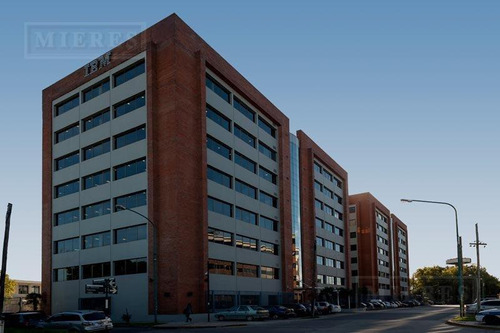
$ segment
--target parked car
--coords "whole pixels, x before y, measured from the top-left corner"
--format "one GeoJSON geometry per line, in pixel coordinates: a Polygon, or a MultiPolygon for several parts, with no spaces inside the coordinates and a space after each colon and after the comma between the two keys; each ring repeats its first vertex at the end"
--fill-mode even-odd
{"type": "Polygon", "coordinates": [[[269,318],[269,312],[268,310],[258,306],[242,305],[238,306],[235,306],[225,311],[220,312],[216,314],[216,318],[221,321],[226,320],[244,320],[251,321],[255,319],[265,319],[269,318]]]}
{"type": "Polygon", "coordinates": [[[3,316],[4,320],[4,324],[6,328],[33,328],[37,327],[38,323],[46,319],[46,315],[42,312],[33,311],[35,312],[28,312],[8,313],[4,313],[3,316]]]}
{"type": "Polygon", "coordinates": [[[296,315],[299,316],[304,316],[308,314],[308,312],[306,306],[300,303],[291,303],[289,304],[284,304],[285,307],[293,309],[296,315]]]}
{"type": "Polygon", "coordinates": [[[338,305],[330,304],[330,313],[340,313],[342,311],[340,306],[338,305]]]}
{"type": "MultiPolygon", "coordinates": [[[[305,303],[307,304],[303,304],[306,308],[307,313],[308,315],[312,315],[312,311],[313,309],[311,304],[309,303],[305,303]]],[[[315,314],[318,314],[318,310],[317,306],[314,306],[314,310],[315,314]]]]}
{"type": "Polygon", "coordinates": [[[103,311],[82,310],[80,311],[71,311],[58,313],[50,317],[45,321],[41,321],[37,326],[38,328],[49,329],[58,329],[65,330],[69,332],[87,332],[108,331],[113,328],[113,324],[110,318],[105,315],[103,311]]]}
{"type": "Polygon", "coordinates": [[[382,302],[378,300],[371,300],[370,299],[369,304],[373,305],[373,308],[376,309],[383,309],[385,308],[385,304],[382,302]]]}
{"type": "Polygon", "coordinates": [[[273,306],[265,306],[263,307],[269,311],[269,317],[273,319],[277,319],[279,318],[286,319],[296,317],[296,315],[293,309],[283,306],[275,305],[271,305],[273,306]]]}
{"type": "MultiPolygon", "coordinates": [[[[500,299],[496,299],[498,300],[489,300],[481,301],[480,306],[481,304],[481,310],[483,310],[496,309],[496,308],[500,309],[500,299]]],[[[467,305],[466,306],[466,313],[469,314],[474,314],[477,310],[477,304],[469,304],[467,305]]]]}
{"type": "Polygon", "coordinates": [[[488,310],[480,311],[475,317],[476,321],[486,323],[484,324],[491,325],[500,324],[500,310],[498,309],[492,309],[488,310]]]}

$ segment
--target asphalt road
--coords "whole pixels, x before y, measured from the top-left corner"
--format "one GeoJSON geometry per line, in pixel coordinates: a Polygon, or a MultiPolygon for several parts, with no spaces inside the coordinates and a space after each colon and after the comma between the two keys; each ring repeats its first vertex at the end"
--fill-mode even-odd
{"type": "MultiPolygon", "coordinates": [[[[394,309],[356,313],[344,313],[325,316],[315,319],[300,319],[251,322],[245,327],[212,328],[196,329],[181,329],[185,332],[201,333],[224,332],[228,333],[285,332],[295,333],[310,332],[347,332],[352,333],[356,332],[363,333],[394,332],[402,333],[409,332],[413,333],[418,332],[443,333],[456,332],[465,333],[472,332],[476,333],[487,332],[491,333],[491,330],[450,326],[444,322],[457,314],[459,308],[442,306],[424,307],[394,309]]],[[[152,332],[165,332],[170,330],[127,328],[116,328],[112,332],[119,333],[152,332]]]]}

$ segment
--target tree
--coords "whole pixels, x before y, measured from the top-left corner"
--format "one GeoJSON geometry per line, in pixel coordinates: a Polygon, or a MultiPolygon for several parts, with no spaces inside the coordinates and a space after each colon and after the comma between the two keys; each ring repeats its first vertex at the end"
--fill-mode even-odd
{"type": "Polygon", "coordinates": [[[6,274],[5,279],[5,287],[4,298],[9,298],[14,294],[16,285],[15,281],[10,279],[8,274],[6,274]]]}
{"type": "Polygon", "coordinates": [[[41,301],[42,295],[37,293],[31,293],[26,296],[26,304],[32,304],[33,306],[33,311],[38,311],[38,305],[39,305],[41,301]]]}
{"type": "MultiPolygon", "coordinates": [[[[458,280],[457,276],[458,270],[457,266],[447,267],[434,266],[432,267],[425,267],[418,269],[413,275],[411,280],[412,292],[415,296],[419,296],[430,299],[436,302],[459,304],[458,287],[458,280]]],[[[470,303],[474,301],[477,287],[476,280],[477,266],[473,265],[466,265],[463,272],[464,282],[464,298],[465,302],[470,303]]],[[[488,273],[484,267],[481,270],[481,274],[483,286],[483,296],[497,295],[500,290],[500,280],[488,273]]]]}

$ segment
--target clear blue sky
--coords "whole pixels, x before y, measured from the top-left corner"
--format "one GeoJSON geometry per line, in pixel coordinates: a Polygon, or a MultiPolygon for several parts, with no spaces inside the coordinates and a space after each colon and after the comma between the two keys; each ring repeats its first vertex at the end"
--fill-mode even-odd
{"type": "Polygon", "coordinates": [[[0,124],[0,213],[3,218],[8,201],[14,204],[9,252],[8,272],[12,277],[22,279],[40,279],[41,217],[41,90],[86,63],[89,59],[27,59],[24,54],[25,22],[139,22],[149,26],[175,12],[290,118],[292,130],[303,129],[349,172],[350,193],[370,191],[408,225],[410,237],[410,271],[425,265],[443,265],[445,260],[456,255],[453,211],[447,207],[399,203],[401,197],[449,201],[457,206],[464,243],[464,256],[475,258],[475,252],[467,245],[474,239],[474,223],[480,223],[481,239],[489,244],[482,252],[482,262],[492,274],[500,276],[498,260],[500,227],[496,210],[499,206],[500,170],[500,60],[500,3],[496,1],[315,1],[302,2],[281,1],[183,1],[46,1],[13,1],[3,4],[0,13],[0,54],[2,67],[0,85],[2,120],[0,124]]]}

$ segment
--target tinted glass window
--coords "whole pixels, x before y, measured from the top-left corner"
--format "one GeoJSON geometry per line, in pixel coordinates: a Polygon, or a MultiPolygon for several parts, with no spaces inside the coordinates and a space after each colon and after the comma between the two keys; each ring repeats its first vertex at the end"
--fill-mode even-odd
{"type": "Polygon", "coordinates": [[[268,170],[262,167],[259,167],[259,176],[268,181],[274,184],[278,183],[277,182],[277,177],[275,174],[268,170]]]}
{"type": "Polygon", "coordinates": [[[91,218],[100,216],[110,214],[110,201],[108,200],[106,201],[100,202],[82,207],[83,213],[83,219],[89,219],[91,218]]]}
{"type": "Polygon", "coordinates": [[[208,209],[210,211],[231,217],[232,217],[232,205],[217,199],[209,197],[207,201],[208,209]]]}
{"type": "Polygon", "coordinates": [[[236,179],[235,186],[236,191],[252,198],[255,199],[257,198],[257,189],[254,187],[241,181],[237,180],[236,179]]]}
{"type": "Polygon", "coordinates": [[[259,127],[273,137],[275,137],[276,131],[268,122],[259,117],[258,122],[259,127]]]}
{"type": "Polygon", "coordinates": [[[57,132],[56,133],[56,143],[58,143],[68,139],[75,136],[79,134],[79,124],[77,123],[69,127],[64,129],[57,132]]]}
{"type": "Polygon", "coordinates": [[[140,191],[142,192],[138,192],[115,198],[115,211],[117,211],[116,205],[117,206],[123,206],[127,208],[133,208],[143,206],[147,204],[147,198],[146,191],[140,191]]]}
{"type": "Polygon", "coordinates": [[[231,121],[226,117],[212,107],[208,105],[206,107],[206,117],[210,119],[228,131],[231,131],[231,121]]]}
{"type": "Polygon", "coordinates": [[[123,228],[115,230],[115,243],[117,244],[146,239],[147,235],[147,226],[148,225],[145,224],[131,227],[123,228]]]}
{"type": "Polygon", "coordinates": [[[233,187],[232,186],[232,177],[221,171],[214,168],[208,165],[207,170],[207,177],[208,179],[218,183],[229,188],[233,187]]]}
{"type": "Polygon", "coordinates": [[[80,218],[79,209],[77,208],[74,209],[55,214],[56,218],[55,219],[55,225],[63,225],[65,224],[79,221],[80,218]]]}
{"type": "Polygon", "coordinates": [[[102,320],[106,318],[105,314],[102,312],[92,312],[94,313],[90,313],[83,315],[83,318],[88,321],[102,320]]]}
{"type": "Polygon", "coordinates": [[[235,214],[235,218],[244,222],[245,222],[256,225],[257,223],[257,215],[254,213],[244,209],[237,207],[236,206],[235,214]]]}
{"type": "Polygon", "coordinates": [[[86,102],[110,90],[110,84],[109,79],[106,79],[106,80],[99,83],[84,91],[83,94],[83,102],[86,102]]]}
{"type": "Polygon", "coordinates": [[[234,127],[234,132],[235,136],[251,146],[251,147],[255,148],[256,141],[255,137],[239,126],[235,124],[234,127]]]}
{"type": "Polygon", "coordinates": [[[57,106],[56,107],[56,116],[60,115],[78,106],[79,104],[79,95],[76,95],[61,103],[57,106]]]}
{"type": "Polygon", "coordinates": [[[261,202],[269,205],[275,207],[277,207],[277,198],[268,194],[264,192],[260,191],[260,200],[261,202]]]}
{"type": "Polygon", "coordinates": [[[114,149],[118,149],[138,141],[142,140],[146,138],[146,131],[145,126],[142,126],[122,134],[115,136],[114,143],[114,149]]]}
{"type": "Polygon", "coordinates": [[[88,235],[82,237],[83,247],[83,249],[86,249],[100,247],[110,245],[111,241],[111,236],[109,231],[88,235]]]}
{"type": "Polygon", "coordinates": [[[146,171],[146,159],[145,157],[140,159],[123,164],[115,167],[114,170],[115,180],[117,180],[141,173],[146,171]]]}
{"type": "Polygon", "coordinates": [[[242,114],[253,122],[255,122],[255,112],[250,109],[246,104],[241,101],[236,97],[235,96],[233,102],[234,108],[235,108],[242,113],[242,114]]]}
{"type": "Polygon", "coordinates": [[[75,180],[70,182],[56,186],[55,191],[55,197],[57,198],[71,194],[75,193],[79,191],[79,180],[75,180]]]}
{"type": "Polygon", "coordinates": [[[206,86],[213,91],[228,103],[230,102],[230,95],[229,91],[217,82],[211,77],[207,75],[206,78],[206,86]]]}
{"type": "Polygon", "coordinates": [[[115,87],[120,85],[144,73],[145,71],[145,64],[144,60],[142,60],[137,63],[129,67],[123,71],[117,74],[115,74],[114,79],[114,85],[115,87]]]}
{"type": "Polygon", "coordinates": [[[144,92],[127,100],[126,100],[119,103],[114,106],[114,117],[116,118],[142,107],[145,105],[145,96],[144,92]]]}
{"type": "Polygon", "coordinates": [[[87,189],[101,185],[108,183],[110,180],[110,171],[109,169],[107,170],[101,171],[92,175],[87,176],[82,178],[83,188],[84,190],[87,189]]]}
{"type": "Polygon", "coordinates": [[[259,141],[259,151],[266,156],[275,161],[276,161],[276,152],[272,149],[270,148],[266,145],[259,141]]]}
{"type": "Polygon", "coordinates": [[[100,142],[82,149],[84,156],[83,155],[84,160],[87,160],[101,155],[109,152],[110,150],[110,141],[108,138],[107,140],[100,142]]]}
{"type": "Polygon", "coordinates": [[[207,148],[215,152],[220,155],[225,157],[231,160],[231,148],[230,148],[224,144],[217,140],[211,137],[207,136],[207,148]]]}
{"type": "Polygon", "coordinates": [[[86,131],[105,123],[109,121],[110,119],[110,115],[109,108],[108,108],[93,115],[83,120],[83,131],[86,131]]]}
{"type": "Polygon", "coordinates": [[[65,168],[79,163],[79,152],[74,152],[74,153],[67,155],[57,159],[56,162],[56,170],[60,170],[65,168]]]}
{"type": "Polygon", "coordinates": [[[235,163],[239,165],[253,173],[256,173],[256,163],[237,152],[235,154],[235,163]]]}

